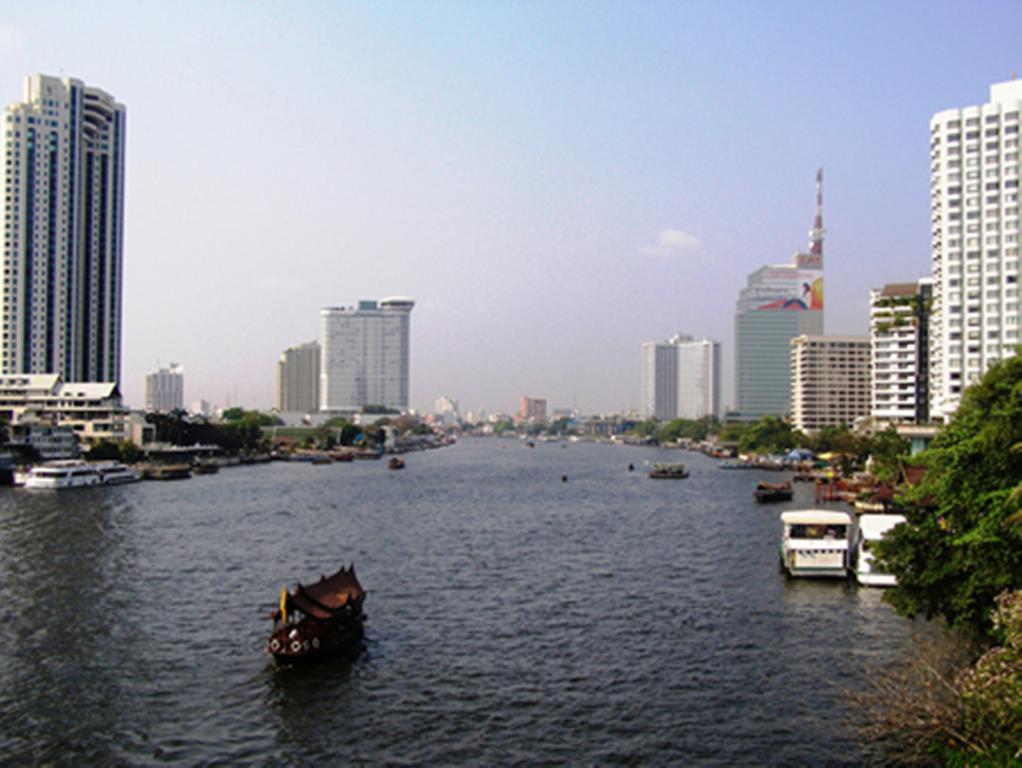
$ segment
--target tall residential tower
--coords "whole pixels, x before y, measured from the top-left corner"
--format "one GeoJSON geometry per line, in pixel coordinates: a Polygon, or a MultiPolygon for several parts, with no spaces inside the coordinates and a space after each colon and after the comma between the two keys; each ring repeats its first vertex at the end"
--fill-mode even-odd
{"type": "Polygon", "coordinates": [[[357,308],[343,307],[324,308],[321,313],[321,358],[320,411],[356,412],[368,404],[406,410],[409,404],[410,314],[415,304],[411,298],[392,297],[378,301],[360,301],[357,308]]]}
{"type": "Polygon", "coordinates": [[[320,377],[321,361],[320,346],[317,341],[285,349],[276,365],[275,378],[276,401],[275,406],[279,412],[308,414],[318,412],[320,403],[320,377]]]}
{"type": "Polygon", "coordinates": [[[930,121],[933,300],[931,347],[930,413],[933,417],[947,419],[956,410],[964,387],[978,380],[994,362],[1014,354],[1019,341],[1019,129],[1022,106],[1022,80],[991,85],[989,103],[938,112],[930,121]]]}
{"type": "Polygon", "coordinates": [[[0,306],[3,327],[0,348],[0,373],[59,373],[66,382],[120,382],[124,186],[126,111],[112,96],[79,80],[33,75],[26,79],[24,101],[7,106],[4,117],[4,190],[3,283],[0,306]]]}
{"type": "Polygon", "coordinates": [[[664,343],[646,342],[642,345],[642,401],[641,412],[644,417],[667,421],[679,418],[695,420],[708,416],[716,418],[720,416],[720,343],[708,339],[696,340],[687,335],[677,334],[664,343]]]}

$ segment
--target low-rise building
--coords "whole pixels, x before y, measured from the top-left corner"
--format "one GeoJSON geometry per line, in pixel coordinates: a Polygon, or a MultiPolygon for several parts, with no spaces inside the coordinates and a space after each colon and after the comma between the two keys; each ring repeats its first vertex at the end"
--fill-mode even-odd
{"type": "Polygon", "coordinates": [[[25,425],[45,425],[70,428],[83,445],[90,445],[103,441],[117,441],[131,439],[131,416],[129,410],[123,405],[121,395],[115,382],[63,382],[58,374],[0,374],[0,417],[5,418],[12,429],[25,425]]]}

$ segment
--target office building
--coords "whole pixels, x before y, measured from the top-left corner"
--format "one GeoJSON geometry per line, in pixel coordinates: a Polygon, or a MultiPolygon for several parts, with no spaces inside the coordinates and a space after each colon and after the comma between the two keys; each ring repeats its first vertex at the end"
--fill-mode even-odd
{"type": "Polygon", "coordinates": [[[518,418],[520,423],[531,423],[542,424],[547,422],[547,399],[527,396],[521,396],[518,418]]]}
{"type": "Polygon", "coordinates": [[[331,412],[356,412],[369,405],[407,410],[409,402],[410,314],[414,306],[412,298],[393,297],[378,301],[360,301],[357,307],[338,307],[324,308],[321,313],[321,327],[320,410],[331,412]]]}
{"type": "Polygon", "coordinates": [[[815,432],[824,427],[853,426],[856,420],[869,415],[871,406],[871,351],[869,337],[843,336],[801,335],[790,341],[791,419],[793,428],[808,433],[815,432]]]}
{"type": "Polygon", "coordinates": [[[870,291],[870,336],[872,355],[871,414],[875,420],[893,423],[927,423],[929,419],[929,319],[932,296],[932,280],[925,278],[915,283],[888,284],[870,291]]]}
{"type": "Polygon", "coordinates": [[[184,398],[184,368],[172,362],[168,368],[162,368],[150,373],[145,376],[145,411],[150,412],[169,413],[175,410],[183,410],[184,398]]]}
{"type": "Polygon", "coordinates": [[[24,101],[7,106],[4,117],[4,207],[3,284],[0,306],[3,328],[0,349],[0,373],[57,373],[70,382],[120,382],[125,145],[126,109],[110,95],[79,80],[34,75],[27,78],[24,101]]]}
{"type": "Polygon", "coordinates": [[[735,401],[737,412],[731,416],[737,420],[753,421],[763,416],[782,416],[788,413],[791,401],[790,344],[792,338],[805,334],[818,335],[823,333],[823,250],[824,232],[822,220],[822,168],[817,173],[816,212],[807,253],[795,253],[790,264],[765,266],[750,274],[737,302],[735,321],[735,401]]]}
{"type": "Polygon", "coordinates": [[[992,364],[1014,354],[1019,340],[1019,119],[1022,108],[1022,80],[992,84],[989,103],[938,112],[930,121],[933,306],[931,321],[931,417],[947,420],[957,408],[964,387],[978,380],[992,364]]]}
{"type": "Polygon", "coordinates": [[[278,412],[309,414],[318,412],[320,403],[320,383],[321,361],[320,346],[318,342],[315,341],[285,349],[276,365],[275,374],[275,407],[278,412]]]}
{"type": "Polygon", "coordinates": [[[447,396],[442,396],[435,401],[433,412],[439,421],[445,426],[453,426],[458,424],[461,420],[458,401],[447,396]]]}
{"type": "Polygon", "coordinates": [[[721,376],[720,343],[709,339],[697,340],[690,336],[678,334],[663,343],[645,342],[642,346],[642,387],[641,412],[643,417],[667,421],[680,418],[694,420],[709,416],[716,418],[720,416],[720,380],[721,376]]]}

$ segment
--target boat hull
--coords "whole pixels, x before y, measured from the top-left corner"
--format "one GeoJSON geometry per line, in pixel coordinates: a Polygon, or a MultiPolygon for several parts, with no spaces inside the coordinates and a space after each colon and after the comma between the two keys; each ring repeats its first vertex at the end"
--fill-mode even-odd
{"type": "Polygon", "coordinates": [[[271,636],[268,642],[268,651],[277,664],[297,664],[319,661],[347,653],[359,649],[364,633],[363,625],[364,615],[359,616],[343,622],[322,622],[305,620],[294,625],[280,626],[271,636]]]}

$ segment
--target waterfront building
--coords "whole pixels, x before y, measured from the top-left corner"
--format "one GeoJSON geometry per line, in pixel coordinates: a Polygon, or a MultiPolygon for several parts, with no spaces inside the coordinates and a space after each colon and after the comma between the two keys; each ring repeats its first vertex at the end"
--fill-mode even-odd
{"type": "Polygon", "coordinates": [[[160,369],[145,375],[145,412],[169,413],[175,410],[183,410],[184,398],[184,368],[172,362],[169,367],[160,369]]]}
{"type": "Polygon", "coordinates": [[[32,374],[55,373],[70,381],[120,383],[125,145],[126,111],[110,94],[75,79],[36,75],[26,78],[24,101],[7,105],[4,116],[4,203],[3,287],[0,302],[3,330],[0,339],[0,372],[32,374]]]}
{"type": "Polygon", "coordinates": [[[370,405],[407,410],[409,401],[410,315],[414,305],[412,298],[392,297],[378,301],[363,300],[355,307],[325,307],[321,313],[321,327],[320,410],[352,413],[370,405]]]}
{"type": "Polygon", "coordinates": [[[124,406],[117,385],[111,382],[64,382],[58,374],[0,374],[0,418],[6,419],[13,432],[19,425],[40,424],[70,428],[82,444],[90,445],[102,441],[118,441],[132,438],[132,420],[130,412],[124,406]]]}
{"type": "Polygon", "coordinates": [[[816,212],[807,253],[795,253],[790,264],[764,266],[750,274],[737,302],[735,320],[735,401],[737,412],[731,416],[737,420],[753,421],[765,415],[780,416],[788,413],[791,400],[790,339],[804,334],[818,335],[823,333],[823,254],[824,232],[822,220],[822,168],[816,176],[816,212]]]}
{"type": "Polygon", "coordinates": [[[642,344],[642,382],[641,413],[644,418],[654,418],[665,421],[681,418],[694,420],[709,416],[716,418],[720,416],[720,387],[721,371],[719,342],[707,339],[697,340],[688,335],[676,334],[664,343],[646,342],[642,344]]]}
{"type": "Polygon", "coordinates": [[[442,396],[435,401],[434,408],[434,413],[440,422],[445,426],[454,426],[460,422],[460,417],[458,401],[452,398],[446,396],[442,396]]]}
{"type": "Polygon", "coordinates": [[[544,424],[547,420],[547,399],[527,396],[521,396],[518,418],[519,423],[529,423],[544,424]]]}
{"type": "Polygon", "coordinates": [[[1014,80],[991,85],[989,103],[937,112],[930,121],[933,305],[931,323],[930,416],[946,420],[956,411],[964,387],[977,381],[995,362],[1014,354],[1019,341],[1019,129],[1022,106],[1022,81],[1014,80]]]}
{"type": "Polygon", "coordinates": [[[320,377],[321,361],[320,346],[317,340],[286,349],[282,352],[275,369],[275,408],[279,412],[310,414],[318,411],[320,403],[320,377]]]}
{"type": "Polygon", "coordinates": [[[870,415],[871,399],[871,350],[869,337],[846,336],[801,335],[790,341],[791,419],[793,428],[808,433],[814,432],[824,427],[853,426],[856,420],[870,415]]]}
{"type": "Polygon", "coordinates": [[[870,336],[872,356],[871,414],[874,419],[882,422],[923,424],[929,421],[929,320],[932,295],[932,279],[924,278],[915,283],[893,283],[870,291],[870,336]]]}

